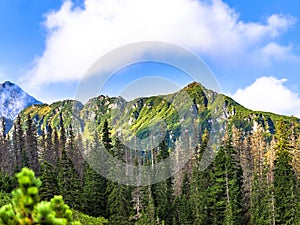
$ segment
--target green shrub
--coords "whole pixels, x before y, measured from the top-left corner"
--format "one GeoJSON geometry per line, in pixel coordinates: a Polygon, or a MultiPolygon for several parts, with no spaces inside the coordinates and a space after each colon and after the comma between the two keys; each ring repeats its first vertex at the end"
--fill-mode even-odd
{"type": "Polygon", "coordinates": [[[108,222],[108,220],[102,217],[97,217],[97,218],[89,216],[78,211],[73,210],[73,218],[81,222],[82,225],[100,225],[107,224],[108,222]]]}
{"type": "Polygon", "coordinates": [[[0,210],[0,225],[31,225],[35,224],[46,225],[80,225],[81,223],[73,220],[72,216],[72,212],[70,208],[63,201],[62,196],[56,196],[49,202],[43,201],[39,203],[39,197],[38,193],[41,183],[40,179],[35,178],[34,172],[27,168],[23,168],[21,172],[16,175],[19,185],[19,187],[12,192],[12,203],[2,206],[0,210]]]}

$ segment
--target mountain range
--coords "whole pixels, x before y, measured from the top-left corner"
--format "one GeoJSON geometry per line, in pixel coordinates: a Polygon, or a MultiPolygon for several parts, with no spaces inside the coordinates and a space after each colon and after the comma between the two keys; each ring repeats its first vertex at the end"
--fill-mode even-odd
{"type": "Polygon", "coordinates": [[[160,133],[158,129],[167,130],[170,136],[175,140],[179,137],[183,127],[188,127],[192,133],[192,129],[208,129],[211,133],[214,130],[221,131],[232,125],[245,131],[251,131],[257,123],[261,124],[265,131],[272,135],[275,133],[275,122],[281,119],[288,122],[293,121],[299,125],[299,119],[294,117],[283,116],[267,112],[253,111],[246,108],[239,104],[229,97],[207,89],[200,84],[195,82],[188,85],[178,92],[169,95],[138,98],[128,102],[121,97],[112,97],[101,95],[91,99],[85,104],[75,100],[67,100],[55,102],[51,104],[43,104],[24,92],[19,87],[9,82],[2,84],[2,98],[2,107],[0,111],[1,115],[10,119],[15,118],[19,111],[21,119],[24,123],[29,115],[37,125],[39,133],[49,125],[59,128],[61,126],[59,118],[63,118],[63,123],[66,128],[72,125],[74,131],[83,135],[84,138],[90,139],[95,130],[100,130],[105,120],[109,121],[111,128],[112,135],[118,135],[127,140],[131,140],[133,136],[138,137],[141,141],[152,135],[160,133]],[[186,94],[188,94],[190,102],[186,100],[186,94]],[[9,108],[3,107],[4,104],[9,105],[9,108]],[[180,116],[178,112],[178,106],[181,110],[180,116]],[[196,123],[195,127],[190,125],[196,123]]]}

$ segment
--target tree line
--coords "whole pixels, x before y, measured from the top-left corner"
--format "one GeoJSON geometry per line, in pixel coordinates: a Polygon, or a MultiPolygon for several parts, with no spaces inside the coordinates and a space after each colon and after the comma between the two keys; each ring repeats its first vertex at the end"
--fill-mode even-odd
{"type": "Polygon", "coordinates": [[[197,146],[192,157],[181,170],[171,177],[158,183],[135,187],[118,184],[105,178],[95,171],[84,159],[83,154],[96,152],[101,144],[115,157],[124,162],[134,165],[143,166],[158,163],[176,152],[184,151],[191,146],[188,139],[177,140],[176,144],[172,145],[167,135],[157,148],[147,150],[141,155],[135,150],[130,149],[123,145],[119,139],[112,137],[108,121],[104,122],[100,131],[95,131],[92,140],[84,141],[80,134],[75,132],[71,125],[65,128],[63,118],[61,114],[59,127],[53,127],[49,124],[42,130],[38,130],[30,115],[23,125],[19,116],[15,121],[12,132],[8,134],[4,133],[5,123],[3,118],[0,136],[0,157],[1,179],[0,187],[2,191],[9,192],[16,186],[14,175],[24,167],[32,169],[41,180],[40,195],[41,199],[49,201],[55,195],[62,195],[66,203],[72,208],[94,217],[102,216],[108,219],[111,224],[170,224],[174,225],[229,224],[300,224],[300,189],[299,185],[300,161],[300,138],[298,129],[295,123],[291,122],[287,123],[281,120],[276,123],[276,132],[273,136],[259,124],[250,132],[239,129],[233,125],[229,128],[219,149],[212,163],[204,170],[199,169],[201,160],[208,144],[209,133],[206,129],[202,131],[197,140],[197,146]]]}

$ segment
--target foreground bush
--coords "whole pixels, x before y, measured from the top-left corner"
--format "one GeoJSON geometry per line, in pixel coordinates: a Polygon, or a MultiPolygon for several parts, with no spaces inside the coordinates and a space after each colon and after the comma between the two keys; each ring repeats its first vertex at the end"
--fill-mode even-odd
{"type": "Polygon", "coordinates": [[[56,196],[49,202],[43,201],[39,203],[39,197],[38,193],[41,183],[40,179],[35,178],[34,172],[31,169],[23,168],[21,172],[16,175],[18,181],[19,187],[12,192],[12,204],[8,204],[1,207],[0,212],[0,225],[31,225],[35,224],[46,225],[81,225],[81,223],[73,220],[72,212],[68,205],[64,204],[64,202],[61,196],[56,196]]]}

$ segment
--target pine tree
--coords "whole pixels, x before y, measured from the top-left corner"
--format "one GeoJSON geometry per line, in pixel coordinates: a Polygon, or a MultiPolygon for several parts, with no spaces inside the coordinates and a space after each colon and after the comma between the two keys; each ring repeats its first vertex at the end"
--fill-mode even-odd
{"type": "MultiPolygon", "coordinates": [[[[171,224],[173,219],[173,207],[172,209],[173,201],[173,196],[172,181],[170,173],[171,173],[170,168],[166,160],[165,163],[166,168],[164,168],[164,173],[166,174],[162,174],[159,176],[168,177],[165,180],[155,184],[152,186],[153,194],[156,210],[156,214],[160,221],[164,221],[164,223],[169,224],[171,224]]],[[[166,138],[160,143],[159,148],[159,150],[156,159],[158,163],[164,160],[169,157],[169,149],[166,138]]],[[[162,171],[158,171],[159,173],[162,171]]]]}
{"type": "MultiPolygon", "coordinates": [[[[109,218],[110,223],[113,224],[125,225],[130,224],[129,217],[130,219],[131,209],[130,201],[131,197],[130,195],[131,191],[128,186],[123,185],[110,181],[108,182],[107,191],[108,198],[107,201],[107,206],[109,218]]],[[[117,173],[118,168],[115,168],[115,172],[117,173]]]]}
{"type": "Polygon", "coordinates": [[[209,215],[206,222],[208,224],[224,224],[225,220],[226,212],[226,168],[226,153],[224,148],[222,146],[218,152],[215,158],[213,165],[213,169],[211,173],[211,178],[212,182],[208,189],[207,193],[208,195],[208,205],[209,215]]]}
{"type": "Polygon", "coordinates": [[[111,152],[109,153],[113,154],[112,151],[112,147],[113,149],[112,143],[110,129],[108,123],[107,119],[106,121],[105,119],[104,124],[102,130],[102,142],[104,146],[106,151],[111,152]]]}
{"type": "MultiPolygon", "coordinates": [[[[109,220],[111,224],[118,224],[123,225],[130,224],[129,220],[131,212],[131,206],[130,202],[131,196],[131,188],[130,187],[114,182],[119,180],[118,174],[121,174],[121,168],[117,165],[111,165],[108,172],[114,179],[114,181],[108,180],[106,189],[107,201],[107,207],[109,220]]],[[[105,120],[104,125],[102,131],[102,143],[107,151],[119,160],[122,160],[121,155],[117,155],[117,152],[122,151],[119,149],[122,145],[116,145],[115,148],[112,144],[110,129],[107,120],[105,120]]]]}
{"type": "Polygon", "coordinates": [[[61,155],[61,158],[58,165],[58,182],[60,194],[64,197],[66,203],[75,209],[80,210],[82,205],[82,201],[81,197],[82,195],[82,191],[79,176],[72,162],[67,156],[66,152],[63,148],[61,155]]]}
{"type": "Polygon", "coordinates": [[[227,159],[226,164],[226,171],[227,173],[225,178],[226,180],[227,205],[226,216],[228,220],[228,224],[242,224],[243,222],[242,207],[242,196],[243,178],[242,180],[243,175],[239,160],[237,153],[230,143],[227,143],[226,146],[227,159]]]}
{"type": "Polygon", "coordinates": [[[57,173],[55,169],[54,170],[54,166],[46,161],[44,161],[41,166],[41,169],[40,174],[41,174],[40,178],[42,182],[42,184],[40,188],[40,196],[41,200],[43,200],[50,201],[54,196],[59,194],[59,189],[57,177],[57,173]]]}
{"type": "Polygon", "coordinates": [[[13,153],[11,152],[10,145],[10,141],[8,136],[6,133],[6,125],[4,117],[2,117],[1,127],[0,132],[0,171],[6,171],[7,173],[12,174],[14,169],[13,166],[14,163],[13,158],[13,153]]]}
{"type": "Polygon", "coordinates": [[[256,173],[253,177],[252,185],[251,202],[251,209],[250,207],[251,215],[251,223],[257,225],[265,225],[272,224],[273,220],[272,219],[272,188],[269,184],[266,176],[267,168],[263,175],[264,177],[263,181],[256,173]]]}
{"type": "Polygon", "coordinates": [[[83,146],[81,137],[80,133],[77,137],[77,140],[76,138],[71,124],[70,123],[68,130],[66,147],[67,151],[67,154],[69,158],[73,163],[75,168],[80,176],[81,180],[83,176],[84,163],[84,160],[82,154],[83,150],[83,146]]]}
{"type": "Polygon", "coordinates": [[[242,170],[240,166],[238,159],[237,154],[232,146],[230,139],[228,138],[218,152],[214,162],[214,169],[212,173],[212,184],[209,188],[208,192],[211,197],[209,202],[210,218],[213,220],[209,223],[216,224],[243,224],[242,207],[242,170]]]}
{"type": "Polygon", "coordinates": [[[185,174],[183,178],[182,186],[181,190],[182,190],[181,196],[177,197],[180,198],[176,201],[178,201],[178,224],[187,225],[193,224],[194,219],[192,213],[193,212],[191,203],[190,198],[190,182],[187,174],[185,172],[185,174]]]}
{"type": "MultiPolygon", "coordinates": [[[[54,166],[55,167],[56,167],[58,158],[57,153],[59,146],[59,144],[57,143],[55,147],[53,141],[53,131],[53,130],[50,124],[47,124],[46,129],[45,147],[45,151],[43,153],[43,159],[54,166]]],[[[55,132],[54,136],[57,142],[58,142],[58,137],[57,134],[58,136],[56,129],[54,131],[55,132]]]]}
{"type": "MultiPolygon", "coordinates": [[[[61,112],[60,115],[60,126],[59,133],[60,131],[59,140],[57,143],[55,139],[54,141],[54,145],[58,144],[59,145],[57,149],[58,149],[58,155],[60,160],[62,156],[62,152],[63,150],[66,151],[66,133],[64,125],[64,122],[63,117],[61,112]]],[[[55,147],[57,147],[56,145],[55,147]]]]}
{"type": "Polygon", "coordinates": [[[193,224],[197,225],[198,224],[207,224],[211,223],[212,219],[212,213],[208,205],[213,203],[215,197],[210,195],[209,188],[212,182],[211,175],[213,171],[213,165],[208,166],[205,170],[200,170],[200,163],[202,159],[203,154],[207,147],[208,141],[209,136],[206,130],[202,136],[201,145],[197,147],[197,151],[195,152],[194,163],[193,161],[192,174],[190,184],[190,201],[192,212],[193,220],[194,218],[193,224]]]}
{"type": "Polygon", "coordinates": [[[15,170],[19,172],[22,167],[25,167],[29,165],[28,159],[26,155],[25,148],[25,138],[23,128],[22,130],[21,119],[19,115],[18,115],[15,124],[14,122],[13,135],[13,148],[15,160],[15,170]]]}
{"type": "Polygon", "coordinates": [[[51,160],[55,165],[56,167],[58,163],[58,162],[60,159],[61,151],[60,146],[61,148],[60,140],[58,134],[58,132],[56,128],[54,128],[53,131],[53,150],[51,156],[52,154],[51,160]]]}
{"type": "Polygon", "coordinates": [[[290,151],[291,147],[289,141],[290,133],[287,126],[283,121],[279,121],[276,131],[276,137],[277,141],[276,150],[276,159],[274,163],[274,185],[275,207],[275,214],[276,224],[294,224],[296,219],[296,211],[297,201],[298,196],[296,196],[296,177],[291,164],[292,162],[292,157],[290,151]]]}
{"type": "MultiPolygon", "coordinates": [[[[97,217],[101,215],[105,217],[107,216],[106,203],[106,192],[107,180],[93,169],[87,162],[85,162],[84,183],[83,192],[83,196],[84,206],[82,210],[87,214],[92,216],[97,217]]],[[[99,135],[97,131],[94,133],[94,137],[92,149],[89,153],[89,160],[97,161],[97,151],[100,146],[99,135]]]]}
{"type": "Polygon", "coordinates": [[[26,126],[25,149],[25,154],[29,161],[29,166],[38,176],[39,172],[39,161],[38,157],[39,153],[38,152],[38,148],[37,137],[36,128],[29,114],[27,117],[26,126]]]}

